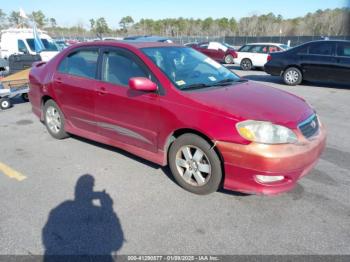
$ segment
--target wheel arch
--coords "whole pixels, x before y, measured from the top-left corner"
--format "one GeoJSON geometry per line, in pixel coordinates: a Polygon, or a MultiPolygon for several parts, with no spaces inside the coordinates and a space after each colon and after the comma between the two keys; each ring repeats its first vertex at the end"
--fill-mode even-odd
{"type": "Polygon", "coordinates": [[[209,138],[209,136],[195,129],[189,128],[181,128],[172,132],[168,137],[164,146],[164,161],[165,165],[168,165],[169,150],[173,142],[180,136],[186,134],[192,134],[197,135],[202,138],[206,141],[211,145],[211,149],[215,151],[219,158],[221,163],[222,175],[222,179],[221,184],[223,184],[225,178],[224,159],[222,155],[216,146],[216,144],[213,140],[209,138]]]}
{"type": "Polygon", "coordinates": [[[287,69],[292,67],[297,68],[301,73],[303,78],[304,76],[304,74],[301,66],[296,64],[288,64],[290,65],[286,65],[281,72],[281,77],[287,69]]]}
{"type": "Polygon", "coordinates": [[[45,103],[49,100],[53,100],[54,102],[54,100],[51,96],[47,95],[43,95],[45,96],[42,96],[41,101],[41,113],[40,120],[43,121],[44,119],[44,107],[45,103]]]}

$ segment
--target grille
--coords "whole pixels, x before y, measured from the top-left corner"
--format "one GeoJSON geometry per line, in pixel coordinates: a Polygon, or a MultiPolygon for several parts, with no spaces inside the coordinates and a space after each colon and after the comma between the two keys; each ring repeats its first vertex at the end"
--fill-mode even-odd
{"type": "Polygon", "coordinates": [[[301,123],[298,126],[303,135],[307,138],[309,138],[317,134],[318,134],[319,128],[319,122],[316,114],[313,115],[301,123]]]}

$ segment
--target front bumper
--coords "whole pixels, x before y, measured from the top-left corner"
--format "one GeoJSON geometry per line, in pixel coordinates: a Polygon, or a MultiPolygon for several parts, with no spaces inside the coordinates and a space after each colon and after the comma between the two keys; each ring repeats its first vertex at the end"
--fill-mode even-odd
{"type": "Polygon", "coordinates": [[[252,143],[245,145],[219,141],[216,141],[216,146],[221,153],[224,159],[225,178],[224,183],[224,188],[231,190],[252,194],[274,195],[291,190],[299,179],[308,173],[315,165],[325,147],[326,141],[326,129],[321,124],[318,135],[310,139],[306,139],[301,133],[297,133],[299,143],[295,144],[267,145],[265,144],[252,143]],[[277,182],[263,183],[256,179],[256,175],[273,176],[284,176],[283,180],[277,182]]]}

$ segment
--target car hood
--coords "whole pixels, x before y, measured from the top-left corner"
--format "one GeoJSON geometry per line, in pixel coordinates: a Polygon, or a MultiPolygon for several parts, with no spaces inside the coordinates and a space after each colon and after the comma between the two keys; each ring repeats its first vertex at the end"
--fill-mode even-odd
{"type": "Polygon", "coordinates": [[[198,90],[188,93],[191,98],[202,105],[215,110],[220,113],[238,120],[238,121],[247,120],[253,120],[268,121],[291,128],[296,128],[298,124],[314,113],[313,109],[301,98],[281,90],[248,81],[245,83],[238,83],[230,86],[208,89],[198,90]]]}

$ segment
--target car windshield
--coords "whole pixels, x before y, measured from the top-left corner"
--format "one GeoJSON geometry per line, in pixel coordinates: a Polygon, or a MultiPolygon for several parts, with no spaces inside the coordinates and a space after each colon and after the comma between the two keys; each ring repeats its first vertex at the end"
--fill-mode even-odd
{"type": "MultiPolygon", "coordinates": [[[[41,39],[42,42],[45,48],[44,52],[45,51],[58,51],[58,48],[54,42],[47,39],[41,39]]],[[[31,39],[26,39],[29,46],[32,51],[35,51],[35,43],[33,38],[29,38],[31,39]]]]}
{"type": "Polygon", "coordinates": [[[199,89],[208,87],[228,85],[241,80],[239,77],[223,66],[210,58],[191,48],[187,47],[154,47],[150,48],[142,48],[143,53],[147,55],[166,75],[178,89],[182,90],[199,89]]]}

